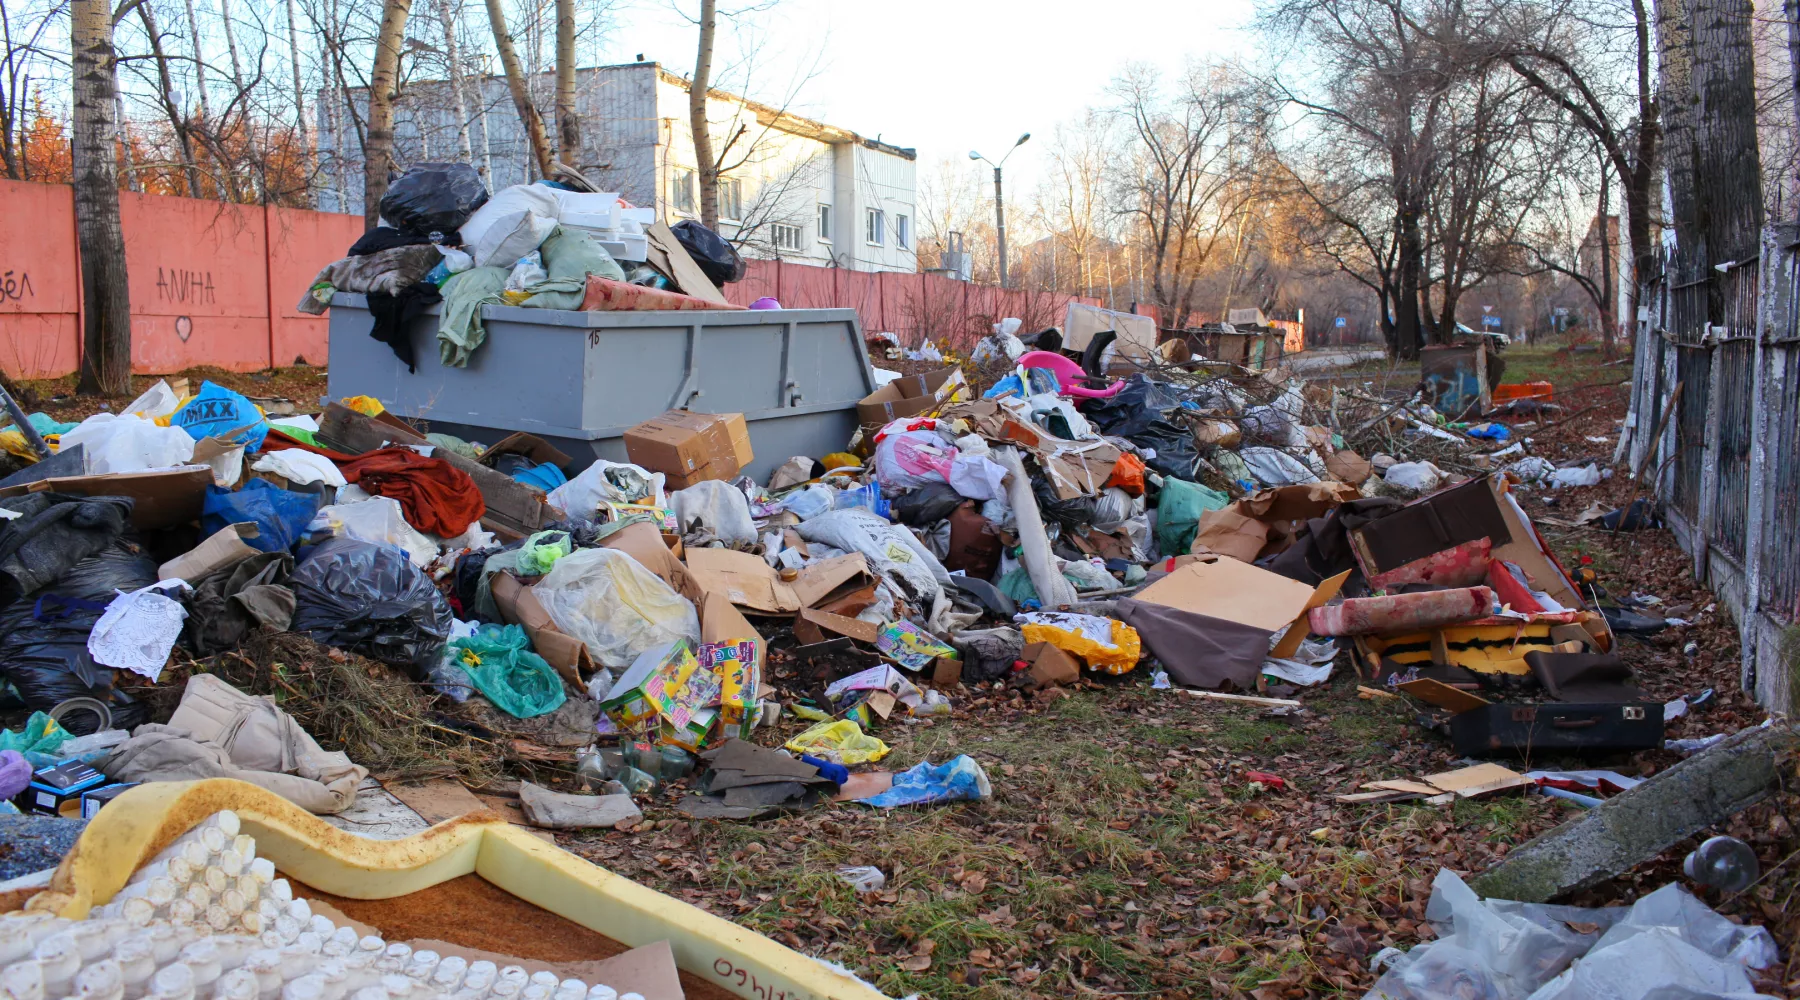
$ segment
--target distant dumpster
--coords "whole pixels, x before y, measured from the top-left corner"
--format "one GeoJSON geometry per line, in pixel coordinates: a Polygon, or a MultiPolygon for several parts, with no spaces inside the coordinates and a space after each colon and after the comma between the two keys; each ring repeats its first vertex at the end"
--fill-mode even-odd
{"type": "Polygon", "coordinates": [[[487,338],[466,369],[441,365],[435,348],[436,306],[409,331],[416,349],[418,372],[410,374],[388,346],[369,337],[373,322],[362,294],[337,292],[330,311],[330,397],[371,395],[400,417],[429,421],[430,429],[488,444],[520,430],[546,438],[585,466],[595,458],[626,462],[622,434],[632,426],[676,407],[711,413],[744,413],[756,458],[744,471],[760,482],[792,455],[818,456],[844,447],[857,428],[855,404],[875,389],[856,312],[851,309],[652,312],[565,311],[506,306],[485,306],[487,338]]]}

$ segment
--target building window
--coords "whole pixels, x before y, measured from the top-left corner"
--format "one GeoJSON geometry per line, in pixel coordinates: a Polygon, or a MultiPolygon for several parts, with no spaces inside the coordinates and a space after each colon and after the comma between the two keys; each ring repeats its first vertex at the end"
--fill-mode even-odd
{"type": "Polygon", "coordinates": [[[895,215],[895,236],[896,246],[901,249],[908,249],[911,243],[910,218],[905,215],[895,215]]]}
{"type": "Polygon", "coordinates": [[[677,168],[672,171],[670,186],[670,204],[675,211],[690,215],[696,214],[695,188],[695,171],[690,169],[677,168]]]}
{"type": "Polygon", "coordinates": [[[804,229],[799,226],[777,223],[771,225],[773,247],[781,251],[802,251],[803,245],[804,229]]]}
{"type": "Polygon", "coordinates": [[[719,203],[718,207],[720,219],[738,221],[743,218],[742,181],[735,178],[722,178],[719,182],[719,203]]]}
{"type": "Polygon", "coordinates": [[[884,211],[877,209],[868,209],[866,215],[866,242],[870,245],[881,246],[885,241],[885,220],[884,211]]]}
{"type": "Polygon", "coordinates": [[[833,223],[832,206],[828,204],[818,204],[818,241],[826,243],[832,242],[833,223]]]}

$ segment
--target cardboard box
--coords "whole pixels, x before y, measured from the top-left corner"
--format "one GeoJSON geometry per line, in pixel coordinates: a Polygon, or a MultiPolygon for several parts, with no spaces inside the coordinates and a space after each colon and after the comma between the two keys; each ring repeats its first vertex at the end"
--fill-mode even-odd
{"type": "Polygon", "coordinates": [[[1050,643],[1038,642],[1025,644],[1021,657],[1029,666],[1028,673],[1034,683],[1040,686],[1070,684],[1080,678],[1080,663],[1074,656],[1050,643]]]}
{"type": "Polygon", "coordinates": [[[700,481],[730,479],[754,458],[743,414],[704,414],[681,410],[672,410],[626,430],[624,440],[630,461],[651,471],[664,473],[668,489],[683,489],[700,481]]]}
{"type": "Polygon", "coordinates": [[[125,791],[137,787],[139,782],[106,785],[82,793],[80,801],[81,818],[90,819],[103,807],[125,791]]]}
{"type": "MultiPolygon", "coordinates": [[[[682,639],[646,651],[638,656],[632,665],[615,683],[609,695],[598,707],[622,728],[635,727],[672,711],[698,664],[693,643],[682,639]]],[[[685,725],[685,714],[680,722],[685,725]]]]}
{"type": "Polygon", "coordinates": [[[858,422],[865,426],[878,427],[894,420],[912,417],[927,413],[938,406],[966,400],[972,394],[960,369],[953,367],[913,376],[905,376],[888,383],[857,403],[858,422]]]}
{"type": "Polygon", "coordinates": [[[1278,644],[1268,654],[1276,659],[1290,658],[1308,634],[1306,619],[1309,611],[1328,602],[1341,588],[1350,570],[1325,580],[1316,588],[1232,558],[1220,557],[1210,559],[1202,558],[1181,566],[1135,596],[1140,601],[1241,624],[1271,632],[1288,629],[1278,644]]]}
{"type": "Polygon", "coordinates": [[[196,466],[169,470],[53,478],[0,488],[0,498],[45,491],[82,496],[127,496],[135,500],[130,522],[138,529],[164,528],[199,520],[206,488],[214,483],[211,467],[196,466]]]}
{"type": "Polygon", "coordinates": [[[188,552],[160,565],[158,572],[158,580],[179,579],[193,583],[219,570],[235,565],[259,552],[244,540],[260,537],[260,528],[255,522],[239,522],[225,526],[188,552]]]}
{"type": "Polygon", "coordinates": [[[79,800],[84,792],[107,783],[106,776],[86,763],[70,760],[34,771],[30,782],[20,801],[27,811],[59,816],[66,804],[71,804],[72,811],[79,812],[79,800]]]}
{"type": "Polygon", "coordinates": [[[873,583],[864,558],[859,552],[817,561],[801,570],[795,581],[785,581],[758,555],[720,548],[700,548],[687,553],[687,573],[703,592],[724,594],[733,604],[771,615],[790,615],[819,604],[847,590],[873,583]]]}
{"type": "Polygon", "coordinates": [[[717,674],[720,682],[718,719],[724,738],[746,738],[759,722],[761,706],[757,694],[761,685],[761,639],[746,638],[715,643],[703,643],[700,650],[701,669],[717,674]]]}
{"type": "Polygon", "coordinates": [[[494,467],[497,459],[504,455],[518,454],[538,465],[550,464],[566,471],[573,459],[542,438],[525,432],[518,432],[507,436],[485,450],[479,463],[490,468],[494,467]]]}

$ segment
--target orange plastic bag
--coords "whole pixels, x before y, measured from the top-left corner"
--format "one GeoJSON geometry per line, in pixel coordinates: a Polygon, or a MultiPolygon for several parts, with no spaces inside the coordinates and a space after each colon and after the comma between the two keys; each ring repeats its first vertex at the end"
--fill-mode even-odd
{"type": "Polygon", "coordinates": [[[1131,496],[1135,497],[1143,495],[1145,488],[1145,477],[1146,467],[1143,461],[1134,454],[1126,452],[1119,456],[1104,487],[1118,487],[1131,496]]]}

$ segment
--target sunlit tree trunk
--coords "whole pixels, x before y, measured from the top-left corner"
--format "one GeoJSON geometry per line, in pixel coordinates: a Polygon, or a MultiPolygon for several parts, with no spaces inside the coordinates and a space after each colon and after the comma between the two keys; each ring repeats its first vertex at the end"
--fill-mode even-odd
{"type": "Polygon", "coordinates": [[[365,227],[372,229],[378,224],[380,202],[386,191],[392,167],[394,101],[399,59],[411,0],[384,0],[383,14],[376,44],[375,59],[368,89],[369,104],[365,153],[364,198],[365,227]]]}
{"type": "Polygon", "coordinates": [[[513,41],[509,32],[500,0],[486,0],[485,4],[509,90],[530,144],[540,177],[550,177],[552,155],[542,119],[532,101],[513,41]]]}
{"type": "Polygon", "coordinates": [[[555,103],[559,146],[558,159],[572,167],[578,167],[581,148],[579,124],[576,105],[576,62],[575,46],[576,34],[574,0],[556,0],[556,84],[555,103]]]}
{"type": "Polygon", "coordinates": [[[692,142],[697,163],[701,215],[703,224],[716,231],[718,225],[718,163],[713,151],[706,108],[716,31],[717,7],[716,0],[701,0],[696,64],[689,92],[689,107],[692,142]]]}
{"type": "Polygon", "coordinates": [[[75,211],[82,286],[83,351],[78,386],[79,393],[129,394],[131,341],[129,292],[118,196],[116,158],[118,93],[111,4],[106,0],[71,0],[72,82],[72,151],[75,211]]]}

